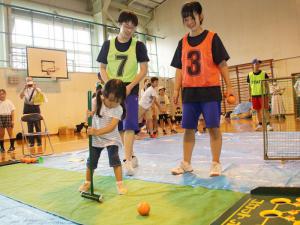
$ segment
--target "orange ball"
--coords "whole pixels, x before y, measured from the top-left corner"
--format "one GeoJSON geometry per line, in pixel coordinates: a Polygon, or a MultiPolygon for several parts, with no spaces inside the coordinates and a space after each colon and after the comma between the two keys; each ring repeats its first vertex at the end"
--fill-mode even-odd
{"type": "Polygon", "coordinates": [[[141,202],[138,206],[137,210],[138,212],[141,216],[148,216],[150,211],[150,205],[146,202],[141,202]]]}
{"type": "Polygon", "coordinates": [[[21,163],[25,163],[25,158],[21,158],[20,161],[21,163]]]}
{"type": "Polygon", "coordinates": [[[232,95],[230,96],[228,96],[227,99],[227,103],[230,104],[235,104],[236,102],[236,98],[232,95]]]}
{"type": "Polygon", "coordinates": [[[37,161],[37,159],[36,158],[32,158],[30,159],[31,163],[36,163],[37,161]]]}
{"type": "Polygon", "coordinates": [[[29,164],[31,163],[31,158],[25,158],[24,161],[24,163],[29,164]]]}

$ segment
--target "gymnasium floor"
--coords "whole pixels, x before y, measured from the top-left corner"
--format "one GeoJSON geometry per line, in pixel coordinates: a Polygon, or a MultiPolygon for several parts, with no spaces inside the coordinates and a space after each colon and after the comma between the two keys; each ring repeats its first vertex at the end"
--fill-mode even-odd
{"type": "MultiPolygon", "coordinates": [[[[253,132],[254,124],[248,120],[226,121],[222,124],[223,136],[223,149],[222,154],[223,176],[212,178],[208,176],[210,156],[209,139],[207,133],[196,136],[197,141],[193,156],[194,173],[177,176],[171,175],[169,171],[181,161],[181,146],[182,134],[163,136],[153,140],[148,139],[138,140],[135,145],[136,152],[140,165],[134,177],[126,177],[126,183],[129,187],[129,193],[127,197],[119,196],[115,199],[115,190],[105,190],[100,188],[113,184],[113,171],[108,166],[107,153],[102,154],[96,174],[96,184],[98,191],[105,192],[105,202],[99,206],[82,199],[75,197],[76,208],[69,206],[70,210],[65,211],[56,209],[61,201],[69,201],[57,193],[58,198],[48,199],[43,194],[46,189],[49,196],[53,196],[55,191],[60,190],[62,195],[68,195],[61,189],[71,190],[72,196],[78,196],[77,191],[78,185],[83,181],[85,166],[85,160],[87,156],[87,141],[84,133],[70,137],[52,137],[54,146],[57,153],[53,156],[45,157],[43,164],[35,165],[17,165],[0,168],[0,176],[2,180],[0,187],[0,212],[1,224],[74,224],[78,223],[95,224],[97,220],[105,223],[105,205],[110,208],[115,200],[121,204],[130,204],[127,211],[122,207],[118,209],[122,215],[128,213],[134,217],[124,217],[122,221],[110,221],[109,224],[156,224],[157,220],[161,224],[182,224],[180,216],[185,217],[187,212],[169,220],[165,219],[166,214],[171,213],[172,207],[160,215],[160,208],[165,205],[158,198],[166,198],[165,194],[159,197],[155,194],[167,193],[171,195],[173,188],[177,189],[175,195],[182,196],[184,200],[181,211],[193,205],[198,211],[190,211],[190,216],[195,218],[188,224],[209,224],[245,193],[258,186],[300,186],[300,161],[290,161],[283,163],[276,161],[263,161],[263,138],[261,132],[253,132]],[[135,202],[147,200],[153,208],[148,219],[138,217],[135,209],[135,202]],[[76,209],[94,209],[98,207],[104,217],[95,218],[94,222],[80,218],[80,213],[76,209]],[[201,213],[201,206],[214,208],[205,217],[201,213]],[[54,188],[50,191],[43,186],[47,183],[54,188]],[[14,176],[8,175],[9,171],[21,180],[14,180],[14,176]],[[185,203],[186,199],[194,199],[191,204],[185,203]],[[221,204],[215,202],[227,198],[229,198],[221,204]],[[58,181],[54,183],[49,182],[50,177],[58,181]],[[201,197],[201,202],[196,200],[201,197]],[[44,177],[48,175],[48,180],[44,177]],[[41,184],[43,180],[45,184],[41,184]]],[[[298,128],[300,122],[295,122],[294,129],[287,133],[294,133],[298,128]]],[[[275,129],[282,125],[274,121],[273,125],[275,129]]],[[[286,118],[289,122],[294,119],[286,118]]]]}

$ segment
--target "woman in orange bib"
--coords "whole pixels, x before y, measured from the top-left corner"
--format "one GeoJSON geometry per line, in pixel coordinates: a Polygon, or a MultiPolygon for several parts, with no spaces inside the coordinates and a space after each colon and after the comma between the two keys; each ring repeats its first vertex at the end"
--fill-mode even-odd
{"type": "Polygon", "coordinates": [[[183,5],[181,12],[184,25],[189,29],[189,33],[185,35],[179,43],[173,58],[171,65],[176,68],[176,77],[174,95],[174,104],[178,103],[179,92],[182,91],[183,112],[182,127],[185,129],[183,143],[183,159],[178,167],[171,170],[172,174],[176,175],[194,171],[191,165],[191,159],[193,150],[195,143],[195,131],[197,128],[197,123],[200,115],[202,114],[209,132],[212,157],[212,162],[210,172],[210,176],[217,176],[221,175],[221,170],[220,157],[222,145],[222,135],[220,129],[221,101],[222,99],[220,81],[222,76],[224,80],[227,88],[228,95],[233,95],[232,88],[229,77],[229,73],[226,61],[230,58],[218,35],[201,27],[203,20],[202,7],[199,2],[193,1],[183,5]]]}

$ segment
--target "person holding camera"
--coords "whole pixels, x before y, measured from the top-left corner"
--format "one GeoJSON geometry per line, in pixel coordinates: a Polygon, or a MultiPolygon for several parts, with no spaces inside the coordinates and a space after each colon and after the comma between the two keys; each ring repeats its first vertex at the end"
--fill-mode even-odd
{"type": "MultiPolygon", "coordinates": [[[[40,105],[36,104],[34,104],[34,100],[35,96],[39,93],[41,93],[41,89],[37,88],[35,83],[33,81],[32,77],[27,77],[26,80],[25,85],[21,93],[20,94],[20,99],[24,99],[24,103],[23,114],[39,114],[41,113],[40,109],[40,105]]],[[[28,129],[28,133],[33,133],[34,129],[34,127],[36,132],[41,132],[41,120],[39,119],[34,119],[33,116],[31,120],[30,118],[27,122],[28,129]]],[[[29,146],[31,154],[35,154],[34,143],[34,136],[29,136],[28,140],[29,142],[29,146]]],[[[37,140],[37,144],[38,152],[42,152],[42,146],[41,137],[42,136],[38,135],[36,136],[37,140]]]]}

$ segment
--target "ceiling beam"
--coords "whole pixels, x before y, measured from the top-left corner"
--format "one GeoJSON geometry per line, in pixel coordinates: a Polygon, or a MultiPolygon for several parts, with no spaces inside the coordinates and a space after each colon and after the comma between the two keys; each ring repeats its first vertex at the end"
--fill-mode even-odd
{"type": "Polygon", "coordinates": [[[140,10],[135,9],[127,6],[127,5],[115,2],[111,2],[110,6],[114,8],[117,8],[118,9],[130,11],[140,16],[142,16],[146,18],[152,18],[152,13],[147,13],[140,10]]]}
{"type": "Polygon", "coordinates": [[[137,1],[138,0],[128,0],[127,5],[128,6],[132,5],[133,3],[137,1]]]}

